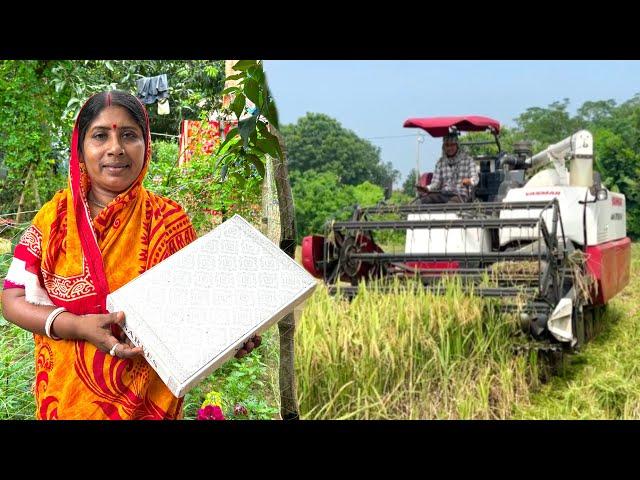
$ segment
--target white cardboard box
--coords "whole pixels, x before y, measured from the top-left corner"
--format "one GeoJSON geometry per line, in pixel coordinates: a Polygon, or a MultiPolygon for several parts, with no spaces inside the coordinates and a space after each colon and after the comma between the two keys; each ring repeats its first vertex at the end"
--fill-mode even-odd
{"type": "Polygon", "coordinates": [[[123,311],[126,317],[124,331],[136,346],[142,346],[147,360],[175,396],[181,397],[217,368],[230,359],[249,338],[273,325],[306,299],[316,287],[317,281],[304,269],[240,216],[235,216],[106,297],[108,312],[123,311]]]}

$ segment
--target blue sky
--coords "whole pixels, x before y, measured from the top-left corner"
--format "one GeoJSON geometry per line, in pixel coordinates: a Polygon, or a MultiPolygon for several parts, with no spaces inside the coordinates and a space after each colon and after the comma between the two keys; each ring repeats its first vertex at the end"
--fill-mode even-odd
{"type": "MultiPolygon", "coordinates": [[[[489,116],[508,126],[514,126],[514,118],[530,107],[543,107],[566,98],[570,99],[569,110],[573,113],[586,101],[613,99],[620,104],[640,92],[640,61],[481,61],[356,61],[350,60],[332,61],[264,60],[269,85],[277,103],[282,124],[294,123],[308,112],[324,113],[338,120],[343,126],[380,147],[382,160],[391,162],[402,175],[401,182],[416,164],[418,153],[416,134],[422,130],[402,128],[403,121],[410,117],[472,114],[489,116]]],[[[432,170],[440,150],[440,141],[427,135],[419,150],[421,171],[432,170]]]]}

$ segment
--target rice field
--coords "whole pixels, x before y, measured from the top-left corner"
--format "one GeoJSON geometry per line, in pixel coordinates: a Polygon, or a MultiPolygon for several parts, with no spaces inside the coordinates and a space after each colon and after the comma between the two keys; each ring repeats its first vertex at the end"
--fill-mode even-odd
{"type": "Polygon", "coordinates": [[[449,281],[444,295],[436,296],[417,288],[406,290],[396,289],[392,295],[377,292],[374,285],[362,286],[352,303],[330,296],[322,286],[306,304],[296,337],[296,365],[301,415],[308,419],[471,419],[640,418],[640,334],[640,247],[633,244],[631,284],[611,302],[597,330],[601,333],[580,352],[565,359],[563,368],[551,375],[549,362],[534,351],[513,348],[526,342],[513,317],[498,314],[494,300],[476,298],[463,294],[458,283],[449,281]]]}
{"type": "Polygon", "coordinates": [[[499,314],[495,300],[473,297],[463,293],[460,284],[454,280],[445,284],[444,295],[436,295],[419,288],[403,289],[396,283],[392,294],[377,292],[375,285],[361,285],[358,294],[351,303],[329,295],[324,287],[320,287],[305,307],[296,338],[296,371],[298,378],[300,408],[303,418],[312,419],[496,419],[509,417],[514,404],[526,401],[532,390],[538,387],[541,374],[537,354],[533,351],[516,354],[513,346],[526,342],[514,318],[499,314]]]}

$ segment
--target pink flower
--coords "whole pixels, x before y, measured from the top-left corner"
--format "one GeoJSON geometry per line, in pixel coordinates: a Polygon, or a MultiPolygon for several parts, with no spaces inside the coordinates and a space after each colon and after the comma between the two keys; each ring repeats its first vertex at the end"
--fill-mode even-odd
{"type": "Polygon", "coordinates": [[[197,420],[225,420],[224,414],[219,406],[207,405],[204,409],[199,409],[198,412],[197,420]]]}
{"type": "Polygon", "coordinates": [[[247,409],[244,405],[240,404],[236,404],[234,408],[234,415],[237,416],[244,416],[248,415],[248,413],[247,409]]]}

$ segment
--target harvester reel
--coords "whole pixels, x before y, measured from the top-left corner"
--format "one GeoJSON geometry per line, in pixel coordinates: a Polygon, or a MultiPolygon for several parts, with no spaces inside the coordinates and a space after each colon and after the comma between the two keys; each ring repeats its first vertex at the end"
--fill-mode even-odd
{"type": "Polygon", "coordinates": [[[349,257],[353,253],[358,253],[360,250],[356,237],[348,236],[343,241],[340,251],[340,262],[343,272],[351,278],[355,279],[362,263],[361,261],[354,260],[349,257]]]}
{"type": "Polygon", "coordinates": [[[327,284],[334,284],[339,281],[341,265],[340,264],[340,254],[344,237],[341,233],[336,231],[333,235],[333,241],[329,242],[325,247],[328,253],[325,267],[326,269],[325,280],[327,284]]]}

